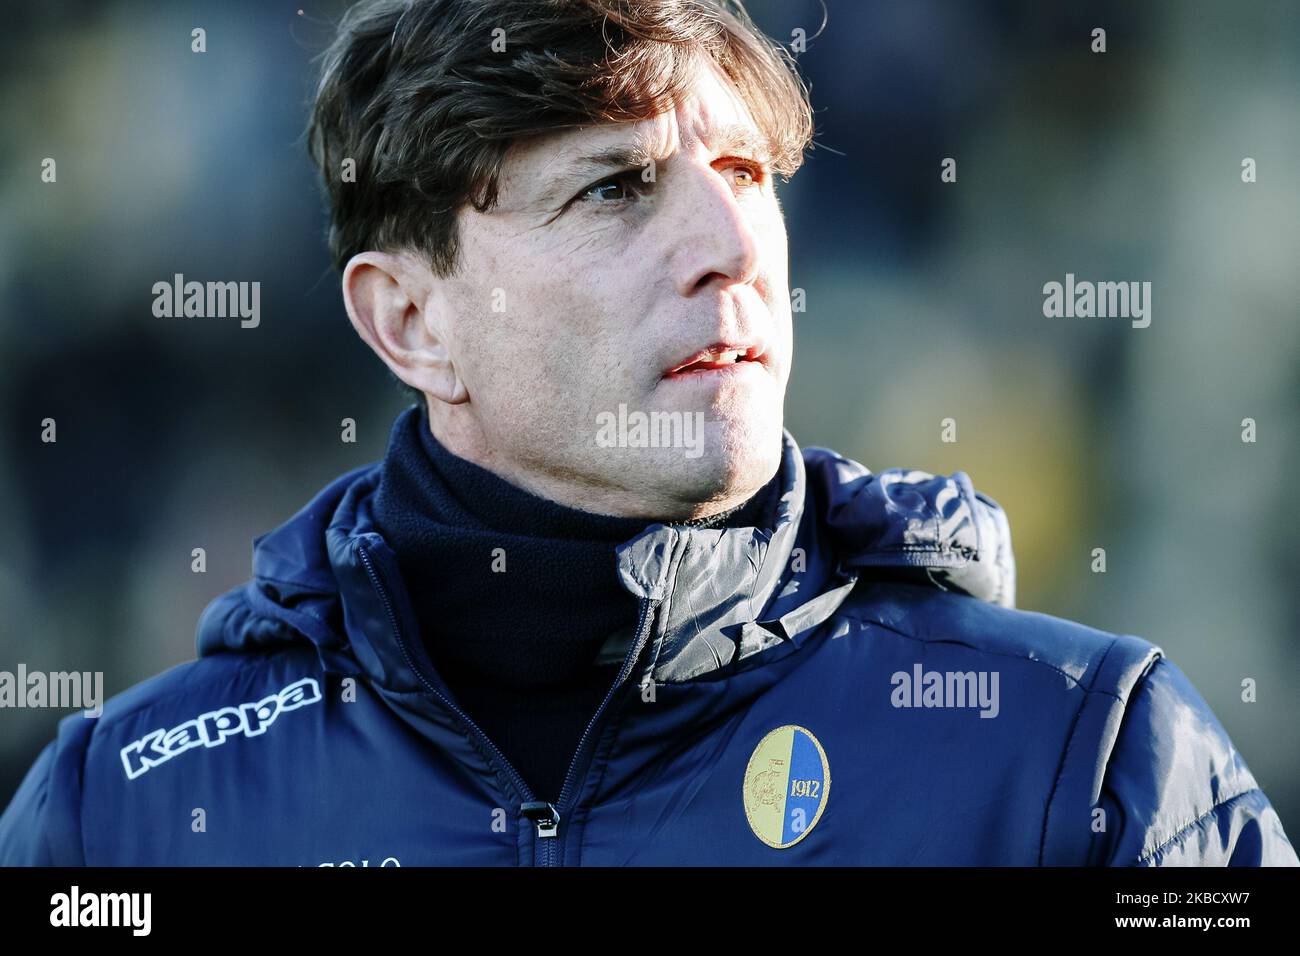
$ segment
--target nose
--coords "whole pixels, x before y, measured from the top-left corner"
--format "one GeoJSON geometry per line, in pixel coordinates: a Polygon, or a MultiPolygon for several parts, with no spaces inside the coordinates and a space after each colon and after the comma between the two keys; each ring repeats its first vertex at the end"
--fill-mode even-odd
{"type": "Polygon", "coordinates": [[[680,204],[671,220],[675,223],[675,273],[678,294],[689,297],[714,285],[749,284],[754,282],[759,274],[760,248],[755,230],[727,175],[707,167],[692,166],[689,188],[679,190],[677,200],[680,204]]]}

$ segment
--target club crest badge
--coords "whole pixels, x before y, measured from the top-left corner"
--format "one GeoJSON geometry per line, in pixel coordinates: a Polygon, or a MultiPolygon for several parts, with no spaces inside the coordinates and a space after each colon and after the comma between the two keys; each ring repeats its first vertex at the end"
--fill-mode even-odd
{"type": "Polygon", "coordinates": [[[773,848],[785,849],[799,842],[814,828],[825,809],[831,781],[826,753],[817,738],[805,728],[795,725],[785,725],[770,731],[759,743],[751,756],[744,775],[742,799],[748,823],[759,840],[773,848]]]}

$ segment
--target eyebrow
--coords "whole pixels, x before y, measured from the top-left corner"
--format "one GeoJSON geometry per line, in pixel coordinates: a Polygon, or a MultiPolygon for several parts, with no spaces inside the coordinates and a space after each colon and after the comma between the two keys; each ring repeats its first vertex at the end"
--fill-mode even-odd
{"type": "MultiPolygon", "coordinates": [[[[592,177],[609,170],[641,168],[649,164],[654,157],[646,137],[639,135],[629,142],[615,144],[593,152],[570,158],[544,191],[539,200],[544,205],[556,200],[590,181],[592,177]]],[[[718,156],[738,155],[766,164],[772,160],[767,139],[752,127],[737,122],[720,127],[715,137],[715,150],[718,156]]]]}

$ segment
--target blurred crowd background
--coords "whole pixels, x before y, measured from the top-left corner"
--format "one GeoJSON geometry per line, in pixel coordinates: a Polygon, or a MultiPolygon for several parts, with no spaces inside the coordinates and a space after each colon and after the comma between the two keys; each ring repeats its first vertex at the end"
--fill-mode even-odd
{"type": "MultiPolygon", "coordinates": [[[[1300,5],[1285,0],[1054,4],[1013,0],[751,0],[753,18],[780,43],[805,30],[808,48],[797,56],[817,111],[817,148],[781,193],[790,235],[791,286],[805,290],[807,311],[797,315],[787,425],[801,444],[830,446],[878,471],[896,465],[967,474],[1008,511],[1018,560],[1020,606],[1151,639],[1182,667],[1219,715],[1291,832],[1300,834],[1300,651],[1294,497],[1300,376],[1300,5]],[[1152,321],[1044,318],[1042,285],[1070,272],[1082,279],[1151,281],[1152,321]],[[957,183],[940,182],[942,158],[957,159],[957,183]],[[1091,29],[1107,29],[1107,53],[1091,53],[1091,29]],[[1242,158],[1257,160],[1258,182],[1241,182],[1242,158]],[[941,442],[942,419],[956,419],[957,442],[941,442]],[[1257,702],[1242,702],[1241,680],[1256,679],[1257,702]],[[1245,417],[1257,421],[1258,441],[1240,440],[1245,417]],[[1092,572],[1093,548],[1106,549],[1106,573],[1092,572]]],[[[107,696],[193,656],[195,621],[211,598],[249,577],[252,537],[279,525],[340,471],[381,457],[403,394],[350,328],[325,250],[323,206],[302,137],[316,54],[345,2],[150,2],[49,0],[7,7],[0,35],[0,566],[0,669],[103,670],[107,696]],[[151,286],[181,272],[189,279],[261,281],[261,326],[243,330],[236,319],[155,319],[151,286]],[[57,158],[57,186],[40,182],[43,158],[57,158]],[[339,442],[343,417],[358,421],[358,443],[339,442]],[[57,444],[39,441],[44,417],[58,420],[57,444]],[[207,53],[191,53],[190,30],[207,29],[207,53]],[[191,548],[207,549],[207,573],[191,572],[191,548]]],[[[4,805],[65,710],[0,711],[0,806],[4,805]]]]}

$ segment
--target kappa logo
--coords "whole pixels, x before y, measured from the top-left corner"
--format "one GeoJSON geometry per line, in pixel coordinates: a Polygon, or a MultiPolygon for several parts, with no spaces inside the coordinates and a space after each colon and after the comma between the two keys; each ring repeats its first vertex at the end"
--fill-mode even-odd
{"type": "Polygon", "coordinates": [[[158,729],[122,748],[121,756],[128,779],[135,779],[147,771],[196,746],[215,747],[235,735],[256,736],[264,733],[282,712],[295,709],[322,700],[319,686],[313,678],[303,678],[260,700],[206,712],[171,729],[158,729]]]}
{"type": "Polygon", "coordinates": [[[782,850],[796,844],[811,832],[825,809],[831,782],[826,754],[817,738],[805,728],[795,725],[785,725],[769,732],[753,751],[744,775],[742,797],[747,820],[755,834],[764,844],[782,850]]]}

